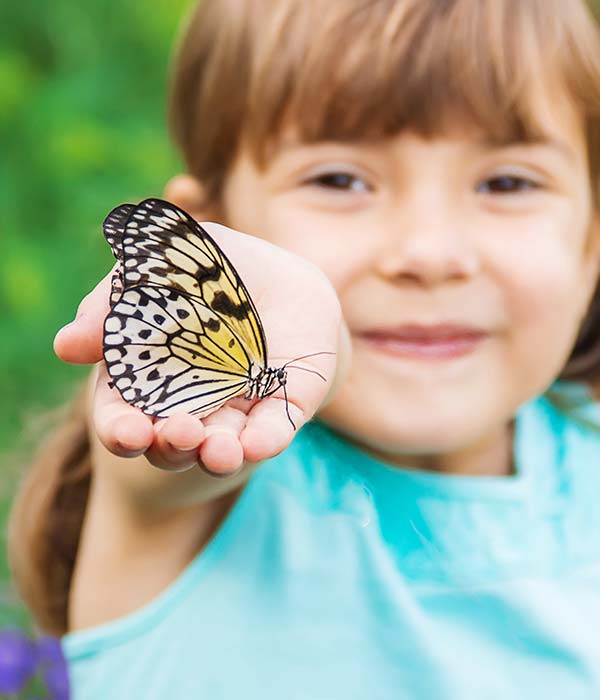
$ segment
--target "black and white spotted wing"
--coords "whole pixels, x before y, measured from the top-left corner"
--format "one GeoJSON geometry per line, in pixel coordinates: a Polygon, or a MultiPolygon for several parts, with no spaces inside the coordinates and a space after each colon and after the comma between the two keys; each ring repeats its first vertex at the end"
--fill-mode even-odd
{"type": "Polygon", "coordinates": [[[138,205],[125,204],[113,210],[104,222],[105,235],[119,263],[119,273],[111,294],[111,309],[104,324],[104,357],[113,382],[125,400],[151,415],[165,417],[181,411],[205,416],[232,397],[242,395],[264,397],[285,383],[285,371],[268,368],[264,331],[253,303],[239,275],[213,239],[184,211],[163,200],[149,198],[138,205]]]}
{"type": "Polygon", "coordinates": [[[129,216],[135,207],[133,204],[125,203],[115,208],[108,214],[103,223],[103,229],[104,235],[111,248],[114,256],[119,263],[116,270],[111,279],[111,286],[110,303],[112,307],[118,300],[124,288],[123,277],[123,269],[122,238],[126,223],[129,216]]]}

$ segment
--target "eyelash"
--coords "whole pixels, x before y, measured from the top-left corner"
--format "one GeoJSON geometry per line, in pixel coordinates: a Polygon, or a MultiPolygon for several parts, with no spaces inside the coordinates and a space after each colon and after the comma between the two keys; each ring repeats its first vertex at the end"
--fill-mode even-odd
{"type": "MultiPolygon", "coordinates": [[[[542,186],[533,180],[517,175],[499,175],[488,179],[476,187],[478,193],[501,196],[512,195],[534,190],[539,190],[542,186]]],[[[305,181],[303,185],[311,185],[319,188],[341,192],[364,191],[370,191],[371,187],[358,176],[342,171],[333,171],[320,174],[305,181]],[[351,186],[353,182],[365,185],[357,188],[351,186]]]]}
{"type": "Polygon", "coordinates": [[[485,194],[498,195],[502,196],[516,194],[533,190],[539,190],[541,185],[533,180],[517,175],[500,175],[487,179],[477,187],[477,192],[485,194]],[[498,190],[494,188],[494,184],[500,186],[498,190]]]}
{"type": "Polygon", "coordinates": [[[348,192],[357,190],[361,191],[370,190],[370,186],[358,176],[342,171],[334,171],[330,172],[326,172],[306,180],[303,184],[308,185],[312,185],[323,189],[334,190],[340,192],[348,192]],[[356,188],[349,185],[349,181],[353,181],[359,183],[363,183],[365,187],[356,188]],[[339,182],[340,178],[345,181],[345,185],[339,182]]]}

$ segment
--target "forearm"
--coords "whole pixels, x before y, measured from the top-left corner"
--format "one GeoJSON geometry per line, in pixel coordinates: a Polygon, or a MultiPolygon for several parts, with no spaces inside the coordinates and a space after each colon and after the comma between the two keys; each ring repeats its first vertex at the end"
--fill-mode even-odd
{"type": "Polygon", "coordinates": [[[257,465],[246,464],[241,472],[227,479],[209,475],[196,466],[184,472],[172,472],[154,467],[143,455],[131,458],[118,457],[107,450],[94,435],[92,439],[91,452],[94,473],[103,480],[112,483],[119,492],[119,497],[144,511],[157,513],[176,509],[185,508],[211,500],[235,488],[247,480],[257,465]]]}

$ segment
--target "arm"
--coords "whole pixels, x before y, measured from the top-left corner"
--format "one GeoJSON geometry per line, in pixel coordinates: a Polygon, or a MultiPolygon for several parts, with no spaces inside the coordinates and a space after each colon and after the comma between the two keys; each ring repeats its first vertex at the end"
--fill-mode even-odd
{"type": "MultiPolygon", "coordinates": [[[[56,353],[67,362],[99,362],[89,384],[88,421],[94,475],[70,593],[70,629],[77,629],[117,617],[149,601],[175,578],[211,537],[259,462],[284,450],[294,436],[280,398],[268,398],[252,406],[226,405],[201,421],[186,414],[156,422],[122,401],[117,391],[109,389],[101,357],[102,327],[108,308],[109,276],[82,302],[76,321],[61,331],[55,342],[56,353]],[[237,471],[230,477],[218,478],[233,467],[237,471]]],[[[348,365],[350,344],[335,293],[321,273],[304,261],[259,240],[224,230],[229,239],[228,255],[241,258],[255,262],[247,271],[240,270],[259,307],[271,348],[277,348],[271,364],[278,365],[291,358],[317,350],[336,351],[337,356],[322,356],[309,366],[325,375],[327,382],[300,371],[289,377],[288,392],[291,412],[299,428],[332,396],[348,365]]]]}

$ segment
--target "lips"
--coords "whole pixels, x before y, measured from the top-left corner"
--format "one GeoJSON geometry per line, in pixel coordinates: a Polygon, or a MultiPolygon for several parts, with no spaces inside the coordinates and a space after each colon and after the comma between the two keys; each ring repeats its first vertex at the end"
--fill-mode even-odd
{"type": "Polygon", "coordinates": [[[432,325],[408,324],[396,328],[374,329],[358,333],[358,338],[368,345],[371,349],[391,355],[416,359],[431,360],[439,360],[456,358],[473,352],[488,335],[485,331],[469,325],[444,323],[432,325]]]}

